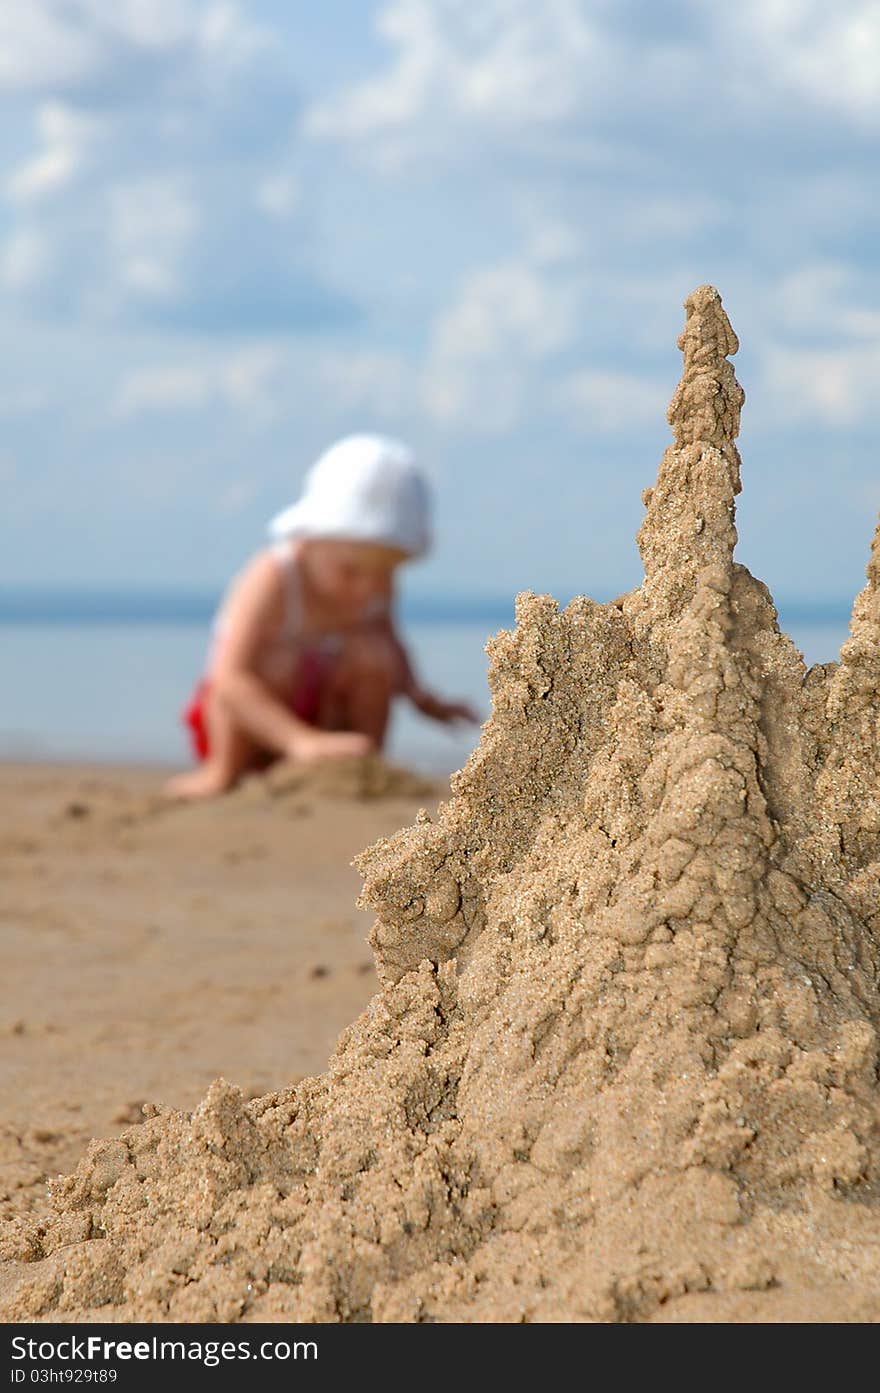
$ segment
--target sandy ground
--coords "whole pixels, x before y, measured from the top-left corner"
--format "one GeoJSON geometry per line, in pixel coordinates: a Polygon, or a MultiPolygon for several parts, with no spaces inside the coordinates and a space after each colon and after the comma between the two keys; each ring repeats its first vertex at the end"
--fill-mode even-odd
{"type": "Polygon", "coordinates": [[[365,940],[371,917],[354,906],[361,882],[349,863],[361,848],[412,820],[419,806],[432,806],[430,788],[369,799],[344,796],[345,789],[300,786],[269,793],[257,785],[207,805],[167,806],[157,797],[164,773],[159,770],[0,765],[0,1215],[41,1211],[46,1203],[46,1177],[73,1168],[91,1137],[113,1136],[141,1117],[145,1101],[189,1110],[219,1075],[254,1097],[324,1068],[338,1034],[364,1006],[377,986],[371,950],[365,940]]]}
{"type": "Polygon", "coordinates": [[[5,1224],[9,1291],[0,1308],[14,1319],[277,1321],[879,1321],[880,1310],[880,760],[880,528],[839,663],[806,668],[762,583],[734,560],[741,390],[728,358],[739,346],[715,288],[702,285],[686,300],[683,373],[667,415],[673,430],[638,535],[645,581],[611,604],[520,596],[516,627],[490,644],[493,711],[479,746],[436,816],[411,820],[421,798],[403,782],[385,803],[357,805],[357,786],[282,769],[218,806],[160,811],[130,780],[13,776],[6,794],[15,975],[9,984],[11,1167],[17,1204],[39,1199],[46,1162],[69,1164],[88,1131],[109,1132],[145,1097],[190,1104],[218,1072],[256,1094],[322,1063],[337,1032],[374,986],[345,864],[357,846],[408,823],[361,858],[383,993],[350,1027],[324,1076],[244,1104],[239,1090],[215,1084],[194,1114],[162,1113],[90,1149],[74,1177],[57,1185],[46,1225],[5,1224]]]}

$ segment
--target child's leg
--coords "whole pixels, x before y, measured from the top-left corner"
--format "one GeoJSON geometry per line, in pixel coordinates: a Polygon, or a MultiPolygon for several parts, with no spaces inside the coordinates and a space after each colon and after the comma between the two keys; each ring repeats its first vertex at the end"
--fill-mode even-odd
{"type": "Polygon", "coordinates": [[[234,786],[244,772],[256,763],[257,751],[254,743],[235,721],[228,709],[215,693],[208,690],[205,695],[205,721],[207,729],[209,753],[204,762],[194,770],[171,779],[166,785],[166,793],[173,797],[184,798],[208,797],[221,793],[234,786]]]}
{"type": "Polygon", "coordinates": [[[377,749],[383,748],[394,694],[399,690],[402,677],[399,654],[383,634],[367,634],[350,636],[325,680],[317,721],[324,730],[352,731],[366,735],[377,749]]]}

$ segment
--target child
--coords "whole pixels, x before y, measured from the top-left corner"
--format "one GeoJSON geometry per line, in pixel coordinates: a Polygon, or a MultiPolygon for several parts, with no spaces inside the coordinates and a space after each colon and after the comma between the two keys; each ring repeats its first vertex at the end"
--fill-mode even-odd
{"type": "Polygon", "coordinates": [[[427,487],[408,450],[396,441],[362,434],[343,439],[327,450],[310,470],[302,498],[270,523],[274,545],[258,554],[232,584],[218,617],[207,671],[185,713],[200,768],[171,780],[166,789],[174,797],[195,798],[217,794],[233,786],[245,772],[280,757],[307,763],[318,759],[360,755],[383,747],[393,697],[404,695],[427,717],[444,723],[478,720],[468,704],[440,699],[419,684],[393,624],[392,607],[396,569],[406,561],[426,553],[429,543],[427,487]]]}

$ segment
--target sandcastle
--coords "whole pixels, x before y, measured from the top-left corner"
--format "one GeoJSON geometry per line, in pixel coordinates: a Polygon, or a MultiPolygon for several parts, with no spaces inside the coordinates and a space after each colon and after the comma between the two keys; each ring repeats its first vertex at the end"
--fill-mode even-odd
{"type": "Polygon", "coordinates": [[[880,1318],[880,1113],[877,1088],[878,954],[874,933],[880,914],[880,596],[880,540],[839,661],[809,669],[780,627],[768,590],[733,559],[740,461],[735,444],[743,396],[727,357],[739,346],[715,289],[703,285],[687,299],[683,375],[668,412],[675,438],[663,457],[638,538],[646,572],[642,586],[608,605],[577,598],[562,613],[549,597],[520,597],[516,628],[491,643],[493,715],[440,812],[363,853],[364,902],[377,912],[372,938],[383,988],[340,1040],[326,1075],[246,1104],[235,1088],[217,1081],[193,1116],[160,1111],[116,1140],[93,1143],[75,1174],[56,1183],[50,1221],[10,1226],[3,1239],[13,1278],[6,1319],[474,1321],[880,1318]]]}

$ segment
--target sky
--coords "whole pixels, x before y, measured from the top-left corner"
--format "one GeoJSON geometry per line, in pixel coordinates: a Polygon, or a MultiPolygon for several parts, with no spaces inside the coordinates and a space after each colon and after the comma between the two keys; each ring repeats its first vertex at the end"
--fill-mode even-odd
{"type": "Polygon", "coordinates": [[[438,547],[409,581],[415,593],[505,596],[522,589],[606,597],[639,582],[640,498],[670,437],[664,411],[679,376],[684,296],[706,280],[717,286],[743,346],[734,363],[745,392],[739,558],[786,600],[846,597],[860,587],[880,498],[880,281],[877,180],[880,121],[880,4],[875,0],[541,0],[119,0],[1,0],[0,34],[0,585],[217,586],[263,543],[266,520],[295,496],[309,463],[339,435],[377,429],[410,442],[435,485],[438,547]]]}

